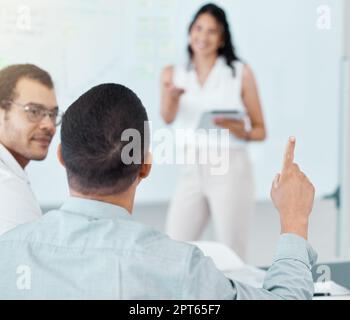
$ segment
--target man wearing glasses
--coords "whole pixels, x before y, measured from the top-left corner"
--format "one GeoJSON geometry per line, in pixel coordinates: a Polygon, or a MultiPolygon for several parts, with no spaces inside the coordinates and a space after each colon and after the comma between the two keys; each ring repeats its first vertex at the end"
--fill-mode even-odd
{"type": "Polygon", "coordinates": [[[0,70],[0,235],[21,224],[29,222],[41,216],[41,210],[30,187],[29,181],[24,169],[31,160],[41,161],[46,158],[51,141],[56,131],[56,127],[60,122],[61,116],[58,109],[52,79],[47,72],[33,65],[24,64],[22,65],[13,65],[0,70]]]}

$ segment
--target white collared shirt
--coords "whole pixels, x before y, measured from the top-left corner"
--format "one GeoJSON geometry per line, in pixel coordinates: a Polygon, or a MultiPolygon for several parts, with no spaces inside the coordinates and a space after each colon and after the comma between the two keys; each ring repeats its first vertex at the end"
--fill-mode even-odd
{"type": "Polygon", "coordinates": [[[31,190],[29,181],[26,173],[7,149],[0,143],[0,235],[12,229],[21,224],[33,221],[41,216],[42,212],[32,190],[31,190]]]}

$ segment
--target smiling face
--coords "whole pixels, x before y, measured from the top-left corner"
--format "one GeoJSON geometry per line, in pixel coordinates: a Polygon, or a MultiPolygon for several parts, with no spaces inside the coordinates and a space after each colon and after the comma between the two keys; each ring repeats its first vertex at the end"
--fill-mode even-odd
{"type": "Polygon", "coordinates": [[[28,117],[27,113],[21,105],[26,105],[31,103],[43,105],[47,110],[53,110],[57,107],[57,103],[54,90],[47,87],[37,81],[26,78],[21,78],[17,83],[14,91],[15,97],[7,109],[0,108],[0,141],[11,153],[23,168],[28,164],[30,160],[42,160],[46,158],[51,141],[56,131],[55,125],[47,115],[39,122],[32,122],[28,117]]]}
{"type": "Polygon", "coordinates": [[[204,13],[199,16],[194,23],[190,31],[190,46],[194,54],[204,56],[217,55],[219,49],[223,44],[222,26],[219,24],[213,16],[207,13],[204,13]]]}

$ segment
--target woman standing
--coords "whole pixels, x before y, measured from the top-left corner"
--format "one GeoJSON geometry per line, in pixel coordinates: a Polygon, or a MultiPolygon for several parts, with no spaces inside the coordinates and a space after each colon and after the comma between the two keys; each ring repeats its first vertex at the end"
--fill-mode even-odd
{"type": "Polygon", "coordinates": [[[195,129],[202,114],[216,108],[222,110],[237,110],[245,113],[250,125],[248,131],[244,121],[225,118],[219,118],[214,121],[217,126],[229,130],[231,137],[229,148],[229,167],[225,175],[211,175],[209,165],[194,165],[185,167],[170,205],[167,224],[167,232],[172,238],[183,241],[193,241],[198,240],[210,217],[213,221],[218,240],[228,245],[244,259],[246,255],[246,251],[250,221],[253,213],[254,197],[254,185],[250,161],[245,145],[250,141],[261,141],[265,139],[266,133],[262,109],[254,76],[249,66],[241,62],[236,55],[225,13],[222,9],[213,4],[207,4],[199,10],[189,28],[189,64],[184,66],[169,66],[163,70],[161,82],[162,99],[161,106],[161,114],[167,125],[174,122],[183,129],[195,129]]]}

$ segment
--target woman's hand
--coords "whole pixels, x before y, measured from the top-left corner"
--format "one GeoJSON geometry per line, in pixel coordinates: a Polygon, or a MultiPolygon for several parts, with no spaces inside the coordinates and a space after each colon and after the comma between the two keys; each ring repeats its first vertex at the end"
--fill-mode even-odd
{"type": "Polygon", "coordinates": [[[214,121],[216,125],[225,129],[227,129],[234,135],[238,138],[244,140],[248,140],[249,138],[249,134],[250,133],[245,130],[245,124],[244,120],[238,120],[226,118],[216,118],[214,121]]]}
{"type": "Polygon", "coordinates": [[[181,88],[176,87],[173,83],[168,83],[165,88],[166,92],[171,98],[173,100],[178,101],[182,94],[183,95],[185,92],[185,90],[181,88]]]}
{"type": "Polygon", "coordinates": [[[180,97],[185,93],[184,89],[176,87],[173,82],[173,75],[174,71],[172,65],[164,69],[162,73],[161,80],[161,115],[163,119],[167,124],[171,124],[175,119],[178,112],[179,104],[180,97]]]}

